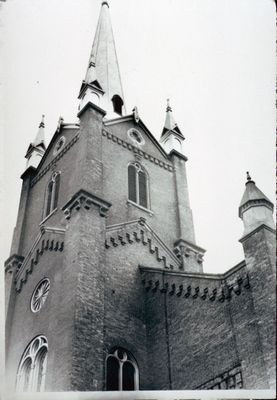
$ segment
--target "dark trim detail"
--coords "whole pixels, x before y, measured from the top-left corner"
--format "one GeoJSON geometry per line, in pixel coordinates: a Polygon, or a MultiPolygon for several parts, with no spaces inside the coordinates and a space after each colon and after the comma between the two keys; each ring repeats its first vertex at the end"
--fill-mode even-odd
{"type": "Polygon", "coordinates": [[[177,150],[174,149],[170,151],[169,156],[171,159],[174,156],[176,156],[184,160],[184,161],[188,161],[188,158],[184,155],[177,151],[177,150]]]}
{"type": "Polygon", "coordinates": [[[88,109],[91,108],[97,111],[102,115],[103,115],[103,118],[106,114],[106,111],[89,101],[89,102],[85,104],[85,106],[81,109],[77,115],[78,118],[80,118],[83,113],[88,109]]]}
{"type": "Polygon", "coordinates": [[[112,204],[100,198],[93,194],[82,189],[75,193],[71,198],[62,208],[64,212],[66,219],[70,219],[72,214],[72,210],[78,211],[82,208],[87,210],[91,210],[90,209],[92,205],[99,207],[99,212],[101,216],[106,217],[108,211],[112,204]]]}
{"type": "Polygon", "coordinates": [[[199,299],[198,301],[209,300],[212,302],[217,301],[221,303],[231,300],[234,294],[237,296],[241,295],[242,290],[250,288],[249,276],[245,273],[243,277],[240,276],[231,282],[224,281],[219,284],[218,280],[213,282],[218,286],[210,287],[204,285],[208,284],[204,282],[199,286],[192,286],[193,282],[192,283],[184,281],[180,284],[180,279],[177,283],[167,282],[166,278],[174,276],[171,271],[164,271],[151,269],[151,270],[143,266],[139,266],[139,269],[142,274],[142,283],[145,288],[146,292],[158,293],[166,293],[170,296],[174,295],[180,298],[182,297],[186,299],[190,297],[192,300],[199,299]],[[155,276],[151,275],[157,273],[155,276]],[[149,276],[148,273],[152,274],[149,276]]]}
{"type": "Polygon", "coordinates": [[[32,166],[29,166],[23,173],[20,178],[23,180],[27,177],[34,175],[35,175],[36,171],[36,168],[32,166]]]}
{"type": "Polygon", "coordinates": [[[17,254],[13,254],[6,260],[4,265],[5,269],[5,273],[12,273],[14,269],[15,270],[18,270],[22,264],[24,260],[24,257],[17,254]]]}
{"type": "Polygon", "coordinates": [[[240,243],[242,243],[254,234],[258,232],[258,231],[262,229],[266,229],[267,230],[275,235],[276,233],[277,232],[273,229],[264,224],[262,224],[252,231],[244,236],[240,239],[239,240],[240,243]]]}

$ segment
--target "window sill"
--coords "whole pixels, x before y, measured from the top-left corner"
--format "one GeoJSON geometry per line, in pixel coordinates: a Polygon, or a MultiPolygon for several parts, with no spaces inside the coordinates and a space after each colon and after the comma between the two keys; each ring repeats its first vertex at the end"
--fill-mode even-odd
{"type": "Polygon", "coordinates": [[[152,210],[151,212],[151,210],[144,207],[136,203],[131,200],[128,199],[127,201],[127,205],[131,205],[136,207],[141,210],[148,213],[151,216],[155,215],[154,214],[152,210]]]}
{"type": "Polygon", "coordinates": [[[42,220],[39,225],[40,226],[52,216],[57,210],[57,208],[56,208],[42,220]]]}

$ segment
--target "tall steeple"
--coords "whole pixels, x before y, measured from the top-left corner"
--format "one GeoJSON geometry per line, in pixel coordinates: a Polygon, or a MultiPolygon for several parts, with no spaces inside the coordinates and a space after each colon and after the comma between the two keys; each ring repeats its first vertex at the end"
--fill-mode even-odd
{"type": "Polygon", "coordinates": [[[182,142],[185,139],[177,124],[174,119],[172,111],[172,109],[169,103],[169,99],[167,99],[166,117],[164,127],[161,135],[160,142],[168,153],[172,150],[176,150],[181,153],[182,151],[182,142]]]}
{"type": "Polygon", "coordinates": [[[27,164],[26,166],[27,168],[31,166],[35,168],[37,168],[38,165],[45,152],[46,148],[45,143],[45,135],[44,130],[45,126],[44,121],[45,116],[43,114],[42,117],[41,121],[39,125],[38,131],[34,141],[30,144],[26,153],[25,157],[27,160],[27,164]]]}
{"type": "Polygon", "coordinates": [[[244,226],[244,230],[243,234],[244,236],[251,232],[261,225],[265,225],[275,230],[275,226],[272,214],[274,208],[273,204],[256,185],[254,181],[250,178],[249,172],[247,172],[247,180],[245,185],[245,189],[239,208],[239,217],[243,220],[244,226]]]}
{"type": "Polygon", "coordinates": [[[107,118],[117,117],[125,113],[125,109],[123,93],[114,39],[112,27],[109,12],[109,5],[107,1],[103,1],[92,47],[85,79],[82,83],[79,95],[80,100],[80,110],[90,101],[106,111],[107,113],[107,118]]]}

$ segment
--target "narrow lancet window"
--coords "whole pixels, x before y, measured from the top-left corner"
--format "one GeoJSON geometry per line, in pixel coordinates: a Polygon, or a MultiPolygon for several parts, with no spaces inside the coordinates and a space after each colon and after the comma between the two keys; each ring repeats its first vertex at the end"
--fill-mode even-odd
{"type": "Polygon", "coordinates": [[[128,198],[132,201],[145,208],[149,208],[148,178],[146,172],[144,171],[139,163],[138,163],[128,165],[128,198]]]}
{"type": "Polygon", "coordinates": [[[44,214],[44,218],[45,218],[49,215],[56,209],[58,201],[59,188],[60,182],[60,173],[54,173],[52,174],[51,180],[48,184],[46,194],[46,201],[44,214]]]}
{"type": "Polygon", "coordinates": [[[120,115],[122,115],[123,101],[120,96],[116,95],[114,95],[112,99],[113,104],[113,108],[114,112],[120,115]]]}
{"type": "Polygon", "coordinates": [[[106,388],[108,391],[125,390],[130,391],[139,389],[139,372],[137,363],[132,354],[128,351],[122,348],[118,348],[112,351],[108,356],[106,362],[106,388]]]}

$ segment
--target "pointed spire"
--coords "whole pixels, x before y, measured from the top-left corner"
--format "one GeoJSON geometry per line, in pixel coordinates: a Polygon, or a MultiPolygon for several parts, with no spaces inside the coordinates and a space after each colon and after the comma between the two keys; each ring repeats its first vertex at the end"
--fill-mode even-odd
{"type": "Polygon", "coordinates": [[[40,145],[44,147],[45,149],[45,135],[44,131],[45,125],[44,120],[45,116],[43,113],[42,117],[41,122],[40,122],[38,131],[35,139],[32,143],[33,146],[36,147],[40,145]]]}
{"type": "Polygon", "coordinates": [[[93,43],[86,75],[81,87],[79,97],[81,100],[80,108],[83,108],[86,103],[90,101],[99,106],[111,115],[112,113],[123,114],[124,108],[124,101],[123,92],[120,75],[112,27],[109,12],[109,5],[107,1],[103,1],[93,43]]]}
{"type": "Polygon", "coordinates": [[[270,209],[273,205],[270,200],[266,197],[262,191],[257,187],[255,183],[252,179],[248,171],[247,172],[247,180],[245,186],[246,186],[242,199],[240,203],[240,209],[244,206],[249,203],[250,205],[252,204],[248,202],[264,201],[266,202],[270,205],[270,209]]]}
{"type": "Polygon", "coordinates": [[[169,153],[173,150],[177,150],[180,153],[182,153],[182,142],[185,139],[177,124],[174,119],[169,99],[167,99],[166,115],[164,127],[161,135],[160,142],[163,146],[165,150],[169,153]]]}
{"type": "Polygon", "coordinates": [[[260,225],[264,224],[274,229],[274,223],[273,219],[272,214],[274,207],[273,203],[268,199],[262,191],[258,188],[247,171],[247,180],[245,184],[245,189],[239,208],[239,217],[243,220],[245,229],[243,234],[245,235],[252,231],[260,225]]]}
{"type": "Polygon", "coordinates": [[[38,165],[45,152],[46,148],[45,143],[45,136],[44,129],[45,125],[44,121],[45,115],[42,115],[42,117],[37,134],[34,141],[30,144],[26,153],[25,158],[27,159],[27,163],[26,168],[32,166],[36,168],[38,165]]]}
{"type": "Polygon", "coordinates": [[[177,124],[174,119],[171,106],[170,105],[170,101],[168,98],[167,100],[166,117],[164,126],[161,137],[162,136],[165,135],[169,130],[178,134],[183,138],[185,138],[184,137],[179,128],[177,124]]]}

